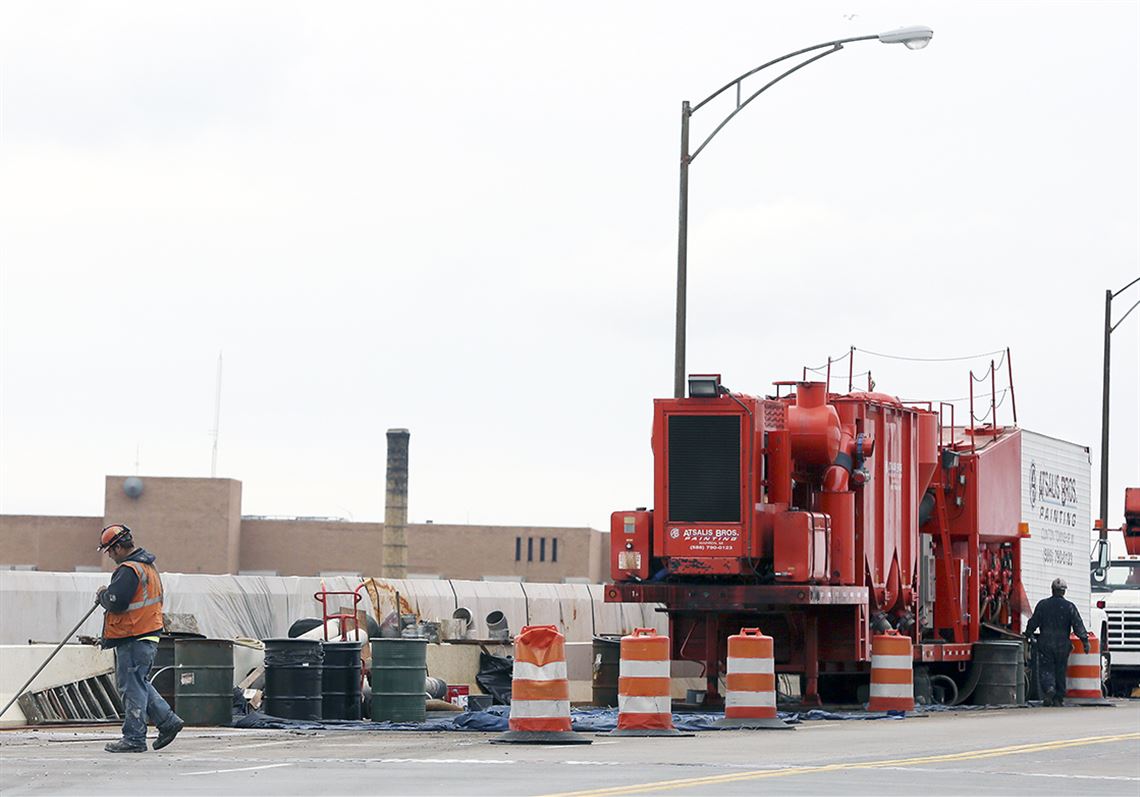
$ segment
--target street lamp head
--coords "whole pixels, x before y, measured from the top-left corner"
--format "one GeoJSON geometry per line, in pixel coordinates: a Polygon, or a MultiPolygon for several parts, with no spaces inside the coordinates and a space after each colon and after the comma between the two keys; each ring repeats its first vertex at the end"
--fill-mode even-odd
{"type": "Polygon", "coordinates": [[[915,50],[924,48],[929,42],[933,35],[932,29],[922,26],[911,26],[885,32],[878,35],[879,41],[883,43],[903,43],[908,49],[915,50]]]}

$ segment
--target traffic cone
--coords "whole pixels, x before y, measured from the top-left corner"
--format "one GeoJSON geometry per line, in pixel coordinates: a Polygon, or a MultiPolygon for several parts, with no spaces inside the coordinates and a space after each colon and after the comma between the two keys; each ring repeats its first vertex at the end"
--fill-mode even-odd
{"type": "Polygon", "coordinates": [[[512,676],[512,694],[509,723],[509,731],[492,740],[497,743],[546,744],[590,744],[593,740],[572,731],[564,636],[552,625],[525,626],[515,639],[515,652],[512,676]]]}
{"type": "Polygon", "coordinates": [[[671,702],[671,651],[668,637],[659,635],[652,628],[636,628],[631,635],[623,636],[620,643],[619,685],[618,705],[619,709],[617,729],[600,735],[625,736],[692,736],[692,733],[683,733],[673,728],[671,702]]]}
{"type": "Polygon", "coordinates": [[[1072,647],[1066,670],[1066,688],[1065,699],[1075,705],[1087,706],[1104,705],[1112,705],[1102,697],[1101,682],[1100,641],[1094,633],[1090,632],[1088,636],[1089,644],[1089,653],[1085,654],[1080,639],[1074,635],[1069,636],[1072,647]]]}
{"type": "Polygon", "coordinates": [[[913,657],[911,639],[890,628],[885,634],[872,635],[872,646],[870,697],[867,707],[868,711],[913,711],[915,707],[913,683],[913,657]]]}
{"type": "Polygon", "coordinates": [[[759,628],[742,628],[739,634],[730,636],[728,642],[725,711],[725,718],[716,722],[715,726],[724,728],[775,729],[795,729],[777,717],[773,639],[762,634],[759,628]]]}

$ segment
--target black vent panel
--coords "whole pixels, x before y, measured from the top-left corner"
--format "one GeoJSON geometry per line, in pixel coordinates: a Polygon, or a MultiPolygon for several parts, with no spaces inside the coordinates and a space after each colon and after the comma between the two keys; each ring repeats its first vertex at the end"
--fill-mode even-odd
{"type": "Polygon", "coordinates": [[[670,522],[740,522],[740,415],[698,416],[672,415],[668,419],[668,497],[670,522]]]}

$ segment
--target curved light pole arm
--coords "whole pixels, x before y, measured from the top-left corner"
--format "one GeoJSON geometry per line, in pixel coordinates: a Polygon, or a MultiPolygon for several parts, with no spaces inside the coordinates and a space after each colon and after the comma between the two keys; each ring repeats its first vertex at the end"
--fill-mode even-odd
{"type": "Polygon", "coordinates": [[[800,69],[810,64],[842,49],[844,44],[849,42],[878,39],[873,35],[832,41],[795,51],[763,64],[743,74],[725,85],[689,109],[689,117],[702,107],[731,88],[736,88],[736,107],[723,120],[687,158],[691,162],[732,118],[758,96],[769,88],[800,69]],[[825,48],[828,49],[788,69],[764,85],[745,99],[741,101],[741,86],[745,79],[769,67],[794,57],[825,48]]]}

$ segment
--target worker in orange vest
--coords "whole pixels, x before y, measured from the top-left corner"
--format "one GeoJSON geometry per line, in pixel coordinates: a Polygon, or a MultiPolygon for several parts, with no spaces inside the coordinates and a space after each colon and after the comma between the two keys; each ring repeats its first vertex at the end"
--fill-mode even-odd
{"type": "Polygon", "coordinates": [[[116,753],[146,751],[146,734],[148,717],[159,731],[152,748],[157,750],[169,744],[185,725],[147,679],[154,660],[163,626],[163,590],[154,555],[135,545],[130,528],[122,524],[114,524],[102,529],[99,550],[105,553],[118,564],[108,586],[99,588],[95,601],[105,609],[102,647],[115,649],[117,685],[124,704],[124,720],[121,739],[107,744],[104,750],[116,753]]]}

